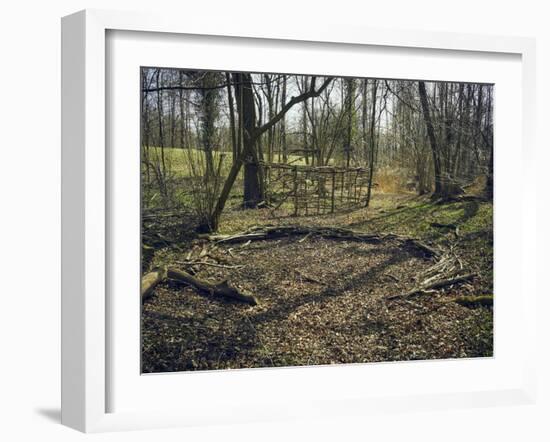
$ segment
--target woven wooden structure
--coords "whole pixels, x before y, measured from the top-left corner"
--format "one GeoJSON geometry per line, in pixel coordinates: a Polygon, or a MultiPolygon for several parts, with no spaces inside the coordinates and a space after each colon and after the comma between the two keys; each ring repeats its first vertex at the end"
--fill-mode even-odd
{"type": "Polygon", "coordinates": [[[340,211],[353,209],[364,205],[368,186],[369,172],[366,168],[350,168],[331,166],[311,166],[274,163],[262,163],[264,183],[267,200],[275,210],[285,207],[287,211],[291,208],[294,215],[315,215],[333,213],[340,211]]]}

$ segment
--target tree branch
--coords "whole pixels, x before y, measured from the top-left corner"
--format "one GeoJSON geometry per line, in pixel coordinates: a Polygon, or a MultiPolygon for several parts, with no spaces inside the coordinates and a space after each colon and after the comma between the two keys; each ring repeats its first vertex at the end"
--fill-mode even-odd
{"type": "MultiPolygon", "coordinates": [[[[180,90],[187,90],[191,91],[198,90],[212,90],[221,89],[225,88],[229,86],[237,86],[245,84],[244,82],[232,82],[231,81],[209,86],[203,86],[199,84],[193,85],[185,85],[165,86],[153,87],[149,86],[141,89],[143,93],[150,93],[159,91],[180,90]]],[[[252,81],[249,83],[245,83],[247,84],[263,86],[267,84],[264,82],[256,82],[252,81]]],[[[277,82],[279,81],[278,77],[277,79],[271,81],[277,82]]]]}
{"type": "Polygon", "coordinates": [[[256,129],[255,134],[256,137],[267,131],[279,121],[283,118],[283,117],[293,106],[310,98],[318,97],[328,86],[332,82],[333,78],[332,77],[328,77],[317,91],[314,88],[316,77],[312,77],[311,83],[312,87],[308,91],[301,94],[296,97],[292,97],[290,101],[284,105],[277,115],[260,127],[256,129]]]}

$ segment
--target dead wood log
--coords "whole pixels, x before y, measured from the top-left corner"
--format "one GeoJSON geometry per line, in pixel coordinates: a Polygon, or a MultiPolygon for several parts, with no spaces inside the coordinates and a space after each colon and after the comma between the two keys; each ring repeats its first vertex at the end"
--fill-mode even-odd
{"type": "Polygon", "coordinates": [[[143,276],[141,282],[141,298],[142,302],[146,300],[151,297],[154,289],[159,283],[163,281],[166,277],[167,272],[165,268],[158,268],[143,276]]]}
{"type": "Polygon", "coordinates": [[[232,286],[225,280],[218,283],[213,283],[196,278],[189,273],[184,271],[172,268],[159,268],[148,273],[142,277],[141,284],[141,300],[144,302],[151,297],[156,286],[166,279],[172,279],[184,283],[193,287],[197,290],[211,294],[244,302],[253,305],[257,305],[257,301],[255,297],[249,294],[244,293],[232,286]]]}
{"type": "Polygon", "coordinates": [[[388,300],[403,299],[409,298],[432,290],[436,290],[456,284],[463,283],[471,280],[477,275],[473,273],[461,275],[448,279],[435,281],[431,283],[422,285],[408,292],[391,296],[387,298],[388,300]]]}
{"type": "Polygon", "coordinates": [[[431,289],[438,289],[446,287],[454,284],[466,282],[472,280],[476,275],[473,273],[458,276],[445,280],[437,281],[423,288],[426,290],[431,289]]]}
{"type": "Polygon", "coordinates": [[[251,228],[244,232],[231,235],[209,235],[203,236],[203,238],[221,243],[231,243],[242,242],[252,240],[265,240],[278,238],[288,236],[298,236],[316,234],[323,237],[350,240],[355,240],[367,242],[379,242],[385,239],[394,238],[398,236],[390,234],[389,235],[367,234],[337,227],[315,227],[290,225],[288,226],[271,226],[251,228]]]}
{"type": "Polygon", "coordinates": [[[185,266],[190,266],[201,265],[227,269],[239,269],[245,267],[245,265],[230,265],[214,263],[209,262],[205,261],[173,261],[177,264],[185,266]]]}
{"type": "Polygon", "coordinates": [[[240,301],[253,305],[257,305],[258,303],[255,297],[249,294],[244,293],[232,286],[225,280],[218,283],[213,283],[203,280],[201,280],[184,271],[172,268],[167,268],[167,278],[175,280],[191,286],[200,291],[215,295],[240,301]]]}
{"type": "Polygon", "coordinates": [[[380,243],[384,241],[392,240],[419,250],[426,256],[430,258],[436,258],[441,256],[440,252],[421,241],[414,238],[403,237],[393,234],[374,234],[358,232],[348,229],[337,227],[320,227],[290,225],[286,226],[277,226],[253,227],[243,232],[231,235],[202,235],[201,238],[220,243],[233,243],[275,239],[283,237],[298,236],[303,236],[302,240],[313,235],[317,235],[324,238],[371,243],[380,243]]]}

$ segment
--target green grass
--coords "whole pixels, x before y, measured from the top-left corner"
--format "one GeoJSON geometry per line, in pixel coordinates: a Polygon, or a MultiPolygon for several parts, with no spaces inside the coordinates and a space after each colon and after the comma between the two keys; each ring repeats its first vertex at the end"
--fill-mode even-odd
{"type": "Polygon", "coordinates": [[[281,212],[281,217],[273,218],[269,209],[251,210],[228,210],[223,214],[220,229],[221,233],[233,233],[245,230],[251,226],[269,224],[333,225],[345,227],[369,233],[392,233],[421,239],[435,244],[448,245],[449,241],[454,241],[458,238],[477,253],[492,257],[492,236],[493,212],[491,203],[482,201],[476,202],[466,201],[435,204],[426,198],[420,198],[410,195],[374,193],[370,207],[351,211],[325,215],[292,217],[292,207],[288,208],[286,215],[281,212]],[[452,226],[450,227],[437,227],[437,224],[452,226]],[[458,226],[458,230],[453,226],[458,226]]]}
{"type": "MultiPolygon", "coordinates": [[[[164,161],[166,165],[171,205],[187,207],[194,207],[193,185],[180,181],[193,178],[199,180],[206,175],[206,158],[205,153],[202,149],[164,147],[164,161]]],[[[233,161],[232,152],[225,152],[213,151],[213,158],[214,166],[220,173],[221,186],[229,174],[233,161]]],[[[244,172],[241,168],[226,205],[228,209],[239,206],[242,201],[244,172]]],[[[154,174],[150,173],[153,186],[144,192],[144,199],[147,207],[161,207],[167,203],[160,198],[159,191],[155,184],[154,174]]],[[[160,164],[162,148],[150,146],[147,151],[152,164],[160,164]]],[[[297,155],[288,155],[288,163],[294,165],[305,165],[305,158],[297,155]]],[[[276,154],[273,161],[277,162],[278,157],[276,154]]],[[[195,187],[201,184],[196,182],[195,187]]]]}
{"type": "MultiPolygon", "coordinates": [[[[164,147],[164,153],[165,159],[168,169],[176,176],[181,177],[194,176],[193,172],[192,163],[195,167],[200,176],[205,169],[205,154],[203,150],[192,148],[180,148],[164,147]]],[[[232,152],[224,152],[214,151],[213,154],[215,168],[219,165],[220,160],[222,161],[221,166],[221,175],[226,176],[230,170],[233,160],[232,152]]],[[[288,155],[288,162],[294,165],[305,165],[305,159],[297,155],[288,155]]],[[[154,159],[161,159],[161,147],[149,147],[149,155],[154,159]]],[[[278,156],[275,155],[275,162],[278,156]]]]}
{"type": "Polygon", "coordinates": [[[361,231],[385,233],[394,233],[417,238],[446,249],[452,244],[466,266],[472,271],[478,274],[485,293],[492,293],[493,287],[493,207],[492,203],[484,201],[469,201],[451,202],[443,204],[435,204],[426,199],[422,200],[415,198],[400,203],[387,210],[385,206],[392,203],[387,201],[382,202],[374,198],[370,219],[351,224],[353,228],[361,231]],[[452,225],[448,227],[437,227],[433,224],[452,225]]]}
{"type": "Polygon", "coordinates": [[[390,198],[376,198],[372,199],[371,214],[368,219],[354,224],[355,228],[359,230],[382,232],[388,232],[427,239],[436,241],[445,236],[454,229],[434,226],[434,224],[451,225],[458,226],[458,231],[460,235],[472,234],[492,227],[492,204],[488,202],[467,201],[453,202],[442,204],[433,204],[430,200],[414,198],[397,203],[390,198]]]}

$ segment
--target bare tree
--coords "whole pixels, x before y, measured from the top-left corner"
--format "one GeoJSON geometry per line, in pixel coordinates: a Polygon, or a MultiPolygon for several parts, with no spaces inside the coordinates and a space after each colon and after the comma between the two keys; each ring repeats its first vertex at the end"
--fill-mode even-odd
{"type": "Polygon", "coordinates": [[[370,81],[372,81],[371,116],[370,129],[370,133],[369,166],[369,174],[367,191],[367,195],[366,199],[365,206],[368,207],[370,202],[371,197],[374,169],[375,150],[376,142],[376,135],[375,131],[376,119],[376,104],[377,100],[378,80],[374,79],[370,81]]]}
{"type": "Polygon", "coordinates": [[[418,83],[420,99],[424,118],[427,130],[428,137],[432,152],[434,168],[435,189],[433,194],[437,197],[445,196],[445,190],[442,182],[441,169],[440,150],[436,140],[434,127],[433,124],[428,101],[425,83],[423,81],[419,81],[418,83]]]}
{"type": "Polygon", "coordinates": [[[232,187],[243,163],[245,164],[245,190],[244,199],[249,207],[256,207],[261,200],[259,183],[257,171],[258,167],[255,144],[258,137],[279,122],[292,107],[310,98],[319,96],[328,86],[332,80],[331,76],[326,78],[322,85],[316,90],[316,77],[312,77],[309,90],[289,100],[274,117],[259,127],[254,127],[254,105],[252,93],[250,74],[233,74],[236,83],[241,84],[243,99],[238,113],[242,117],[244,138],[243,151],[240,157],[233,165],[226,180],[215,208],[207,224],[202,226],[202,230],[217,230],[220,217],[228,198],[232,187]],[[247,166],[248,168],[248,183],[247,180],[247,166]]]}

